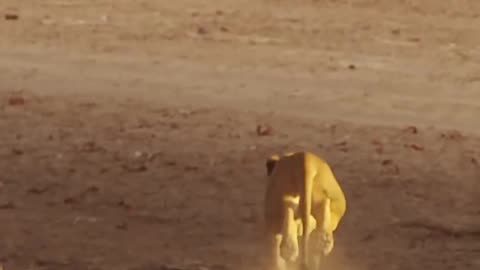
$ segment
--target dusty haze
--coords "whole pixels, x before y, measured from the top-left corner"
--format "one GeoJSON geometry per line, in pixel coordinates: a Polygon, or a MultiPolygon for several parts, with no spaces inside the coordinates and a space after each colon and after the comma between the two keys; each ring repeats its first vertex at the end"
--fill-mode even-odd
{"type": "Polygon", "coordinates": [[[262,269],[262,198],[265,186],[265,156],[282,151],[310,150],[323,156],[330,163],[347,196],[349,209],[336,234],[336,247],[326,269],[345,270],[480,269],[480,11],[479,0],[438,1],[364,0],[337,1],[233,0],[218,1],[76,0],[2,0],[0,6],[0,220],[0,262],[7,269],[197,270],[262,269]],[[256,125],[270,125],[274,131],[269,137],[256,134],[256,125]]]}

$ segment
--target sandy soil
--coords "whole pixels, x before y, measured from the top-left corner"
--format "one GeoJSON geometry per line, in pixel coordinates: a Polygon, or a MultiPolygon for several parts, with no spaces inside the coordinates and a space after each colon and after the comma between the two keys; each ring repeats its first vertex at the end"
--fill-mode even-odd
{"type": "Polygon", "coordinates": [[[73,269],[184,270],[263,269],[264,251],[262,244],[262,197],[265,186],[264,158],[269,154],[289,150],[311,150],[327,158],[348,196],[349,210],[338,231],[336,247],[324,269],[348,270],[377,269],[480,269],[480,114],[480,2],[475,0],[440,1],[362,0],[329,1],[243,0],[208,1],[86,0],[2,0],[0,9],[0,201],[0,263],[7,269],[73,269]],[[273,126],[272,136],[258,136],[254,130],[259,123],[273,126]]]}

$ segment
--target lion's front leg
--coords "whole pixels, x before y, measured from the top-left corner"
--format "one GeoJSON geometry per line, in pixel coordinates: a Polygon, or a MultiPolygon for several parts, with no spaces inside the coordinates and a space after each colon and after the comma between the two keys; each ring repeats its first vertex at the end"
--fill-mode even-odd
{"type": "Polygon", "coordinates": [[[287,206],[284,211],[283,223],[282,230],[282,240],[280,246],[280,253],[283,258],[290,263],[295,262],[299,255],[298,230],[297,223],[295,219],[295,209],[296,205],[295,204],[292,206],[287,206]]]}
{"type": "Polygon", "coordinates": [[[280,246],[280,254],[283,258],[289,262],[295,262],[299,255],[299,247],[297,234],[295,228],[295,231],[291,231],[284,234],[283,233],[282,240],[280,246]]]}
{"type": "Polygon", "coordinates": [[[282,258],[280,250],[280,246],[282,241],[282,234],[273,234],[273,233],[268,235],[269,249],[270,252],[269,257],[269,266],[271,266],[273,270],[287,270],[286,263],[286,261],[282,258]]]}

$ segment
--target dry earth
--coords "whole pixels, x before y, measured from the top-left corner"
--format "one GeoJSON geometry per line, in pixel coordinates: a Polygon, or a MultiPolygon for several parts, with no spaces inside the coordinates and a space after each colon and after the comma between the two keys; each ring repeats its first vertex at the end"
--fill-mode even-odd
{"type": "Polygon", "coordinates": [[[1,0],[0,9],[0,262],[6,269],[53,269],[186,270],[261,269],[264,262],[262,243],[262,197],[264,190],[264,158],[273,152],[308,149],[324,156],[331,164],[348,197],[349,209],[337,233],[337,246],[325,269],[347,270],[428,269],[480,269],[480,98],[480,2],[476,0],[439,1],[390,0],[298,1],[276,0],[175,1],[119,0],[1,0]],[[258,136],[254,130],[259,123],[273,126],[272,136],[258,136]]]}

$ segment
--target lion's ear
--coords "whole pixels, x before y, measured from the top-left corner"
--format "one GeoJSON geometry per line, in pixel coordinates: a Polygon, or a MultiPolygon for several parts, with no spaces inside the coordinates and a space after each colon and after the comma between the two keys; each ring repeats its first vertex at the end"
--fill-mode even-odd
{"type": "Polygon", "coordinates": [[[269,157],[266,162],[267,174],[267,176],[270,176],[272,173],[279,159],[279,157],[278,155],[274,155],[270,157],[269,157]]]}

